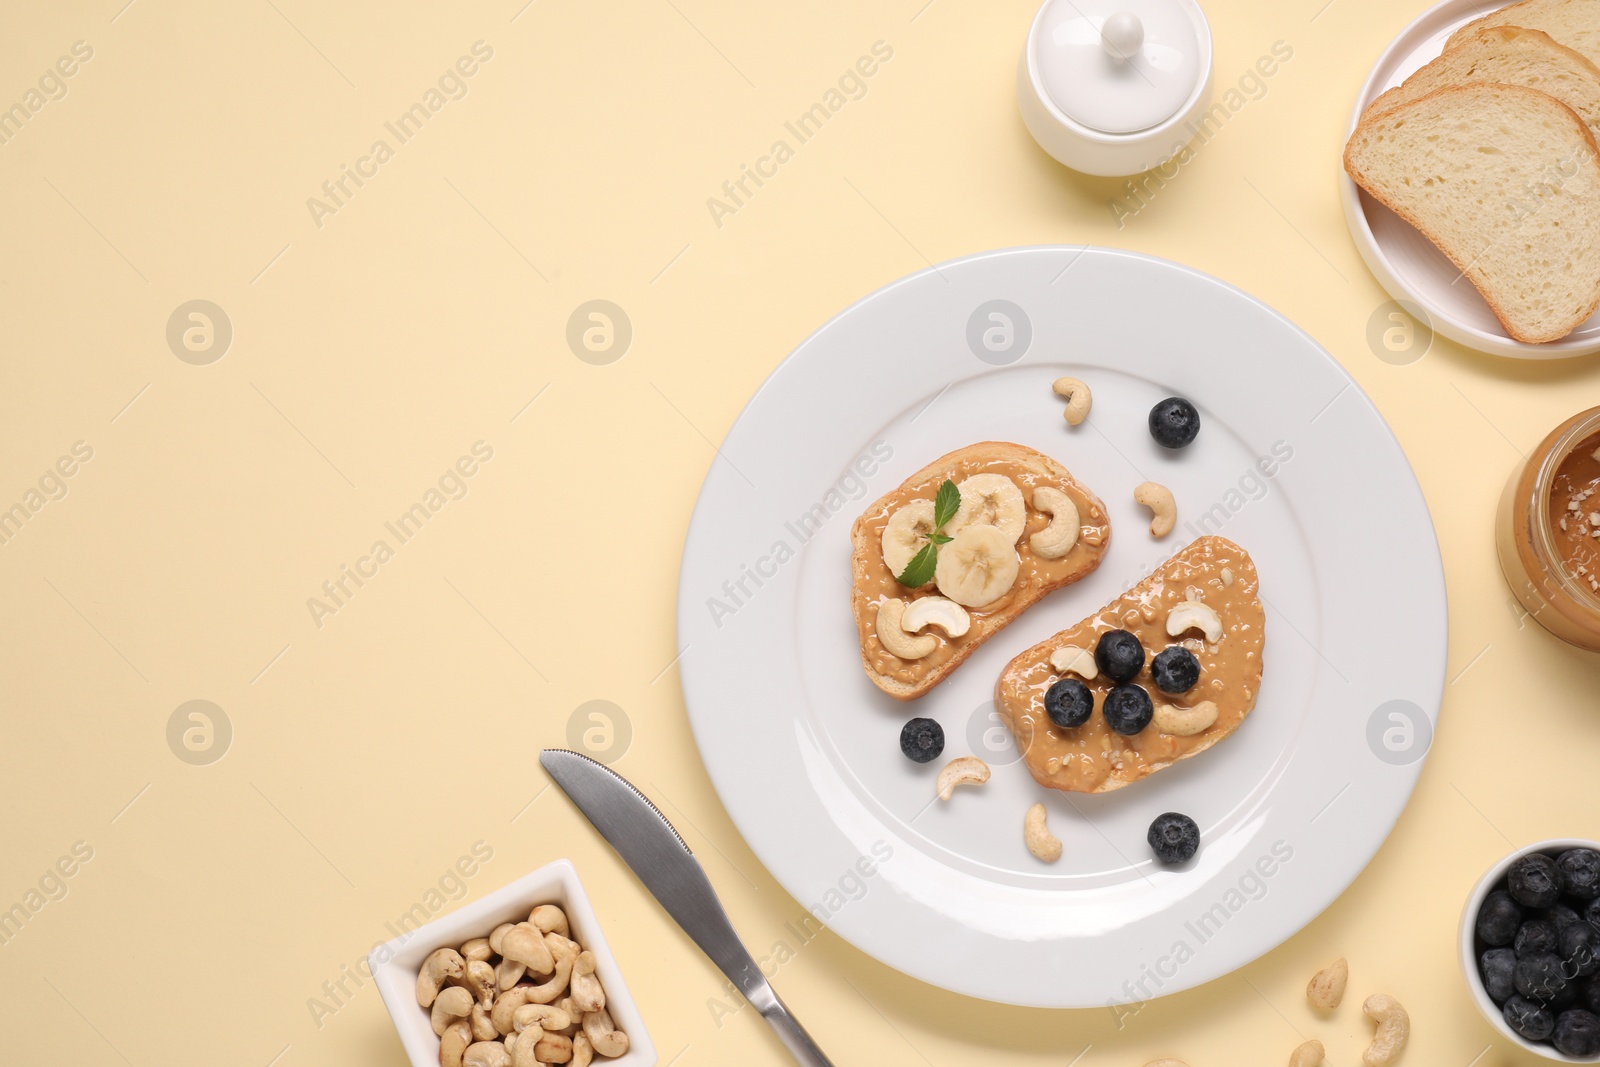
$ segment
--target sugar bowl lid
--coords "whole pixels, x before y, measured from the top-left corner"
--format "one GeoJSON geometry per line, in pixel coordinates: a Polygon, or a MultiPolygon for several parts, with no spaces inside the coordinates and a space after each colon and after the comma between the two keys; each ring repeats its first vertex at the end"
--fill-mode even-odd
{"type": "Polygon", "coordinates": [[[1194,0],[1046,0],[1030,32],[1028,59],[1038,81],[1037,88],[1065,116],[1089,130],[1108,135],[1127,135],[1159,126],[1185,111],[1202,84],[1209,84],[1211,48],[1209,27],[1194,0]]]}

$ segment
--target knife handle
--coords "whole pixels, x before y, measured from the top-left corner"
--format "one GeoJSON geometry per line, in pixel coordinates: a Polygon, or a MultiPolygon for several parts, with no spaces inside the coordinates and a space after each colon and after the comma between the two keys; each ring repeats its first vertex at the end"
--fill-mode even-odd
{"type": "Polygon", "coordinates": [[[831,1062],[816,1044],[805,1029],[794,1017],[769,984],[763,982],[763,987],[752,991],[755,995],[747,997],[772,1027],[780,1040],[796,1061],[804,1067],[833,1067],[831,1062]]]}

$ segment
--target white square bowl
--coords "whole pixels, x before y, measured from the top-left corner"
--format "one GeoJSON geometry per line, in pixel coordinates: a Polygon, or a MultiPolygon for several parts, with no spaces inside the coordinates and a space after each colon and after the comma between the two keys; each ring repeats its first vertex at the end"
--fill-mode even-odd
{"type": "Polygon", "coordinates": [[[596,973],[606,993],[606,1007],[618,1028],[631,1040],[628,1052],[616,1059],[595,1058],[595,1067],[652,1067],[659,1059],[573,865],[564,859],[546,865],[480,899],[372,950],[368,965],[413,1067],[439,1067],[440,1039],[433,1032],[428,1011],[417,1005],[415,981],[424,959],[438,947],[456,948],[472,938],[485,937],[501,923],[525,921],[534,905],[559,904],[568,917],[572,938],[595,955],[596,973]]]}

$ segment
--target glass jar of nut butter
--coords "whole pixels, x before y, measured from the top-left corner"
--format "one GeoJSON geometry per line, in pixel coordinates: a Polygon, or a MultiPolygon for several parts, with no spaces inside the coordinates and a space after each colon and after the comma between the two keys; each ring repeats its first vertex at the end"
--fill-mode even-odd
{"type": "Polygon", "coordinates": [[[1496,535],[1500,564],[1512,591],[1535,620],[1556,636],[1583,649],[1600,651],[1600,407],[1576,415],[1555,429],[1511,476],[1499,506],[1496,535]]]}

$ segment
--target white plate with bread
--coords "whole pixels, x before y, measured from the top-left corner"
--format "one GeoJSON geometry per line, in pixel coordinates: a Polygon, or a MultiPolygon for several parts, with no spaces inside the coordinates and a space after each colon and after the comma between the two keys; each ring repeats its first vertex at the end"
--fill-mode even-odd
{"type": "Polygon", "coordinates": [[[1600,148],[1600,0],[1531,0],[1497,7],[1470,0],[1446,0],[1412,23],[1379,59],[1356,102],[1345,152],[1341,192],[1347,223],[1369,268],[1393,298],[1425,313],[1427,326],[1462,345],[1492,354],[1531,359],[1563,358],[1600,351],[1600,148]]]}
{"type": "Polygon", "coordinates": [[[861,300],[800,345],[753,397],[714,457],[688,530],[679,587],[679,667],[689,719],[711,781],[748,845],[811,917],[770,916],[776,961],[823,924],[876,959],[927,982],[984,999],[1054,1008],[1126,1005],[1191,987],[1244,965],[1301,929],[1356,878],[1398,819],[1419,774],[1442,696],[1447,624],[1442,569],[1428,511],[1402,450],[1357,385],[1314,340],[1257,300],[1194,270],[1132,253],[1094,248],[1029,248],[981,254],[913,275],[861,300]],[[1162,861],[1148,833],[1171,811],[1193,818],[1200,850],[1185,862],[1162,861]],[[1200,431],[1185,448],[1159,441],[1151,415],[1175,396],[1191,401],[1200,431]],[[1096,677],[1096,642],[1115,628],[1145,653],[1134,684],[1110,664],[1096,677]],[[1059,681],[1085,698],[1090,718],[1063,727],[1047,697],[1059,681]],[[1156,676],[1156,660],[1170,654],[1200,670],[1175,689],[1156,676]],[[1160,698],[1142,709],[1112,695],[1130,683],[1160,698]]]}

